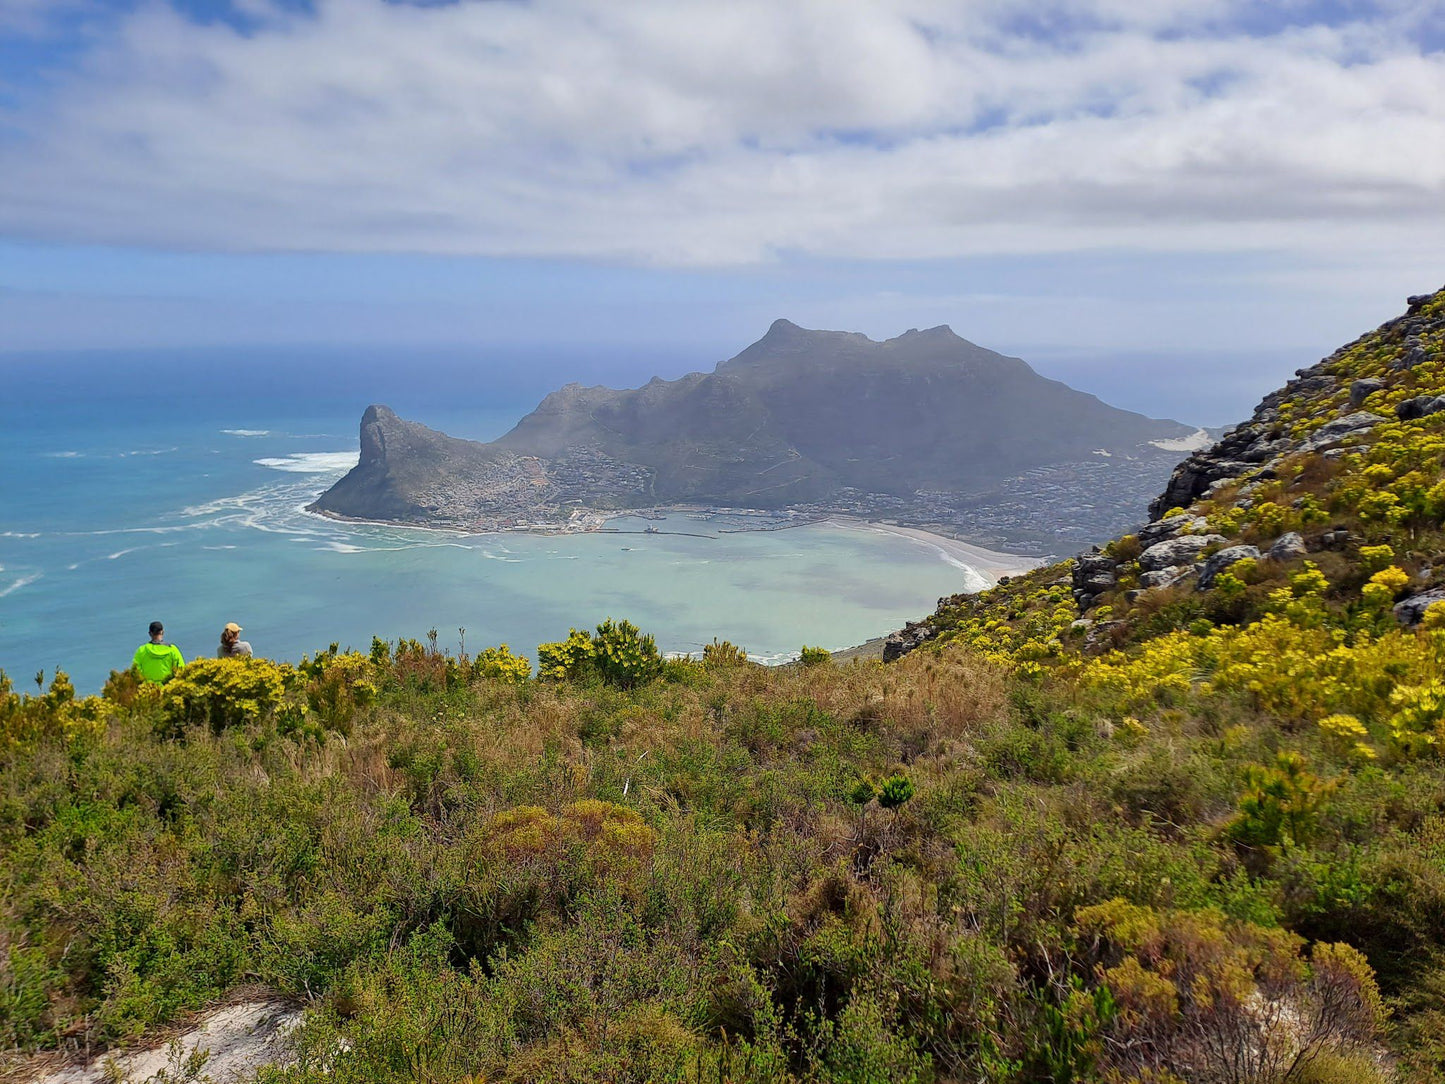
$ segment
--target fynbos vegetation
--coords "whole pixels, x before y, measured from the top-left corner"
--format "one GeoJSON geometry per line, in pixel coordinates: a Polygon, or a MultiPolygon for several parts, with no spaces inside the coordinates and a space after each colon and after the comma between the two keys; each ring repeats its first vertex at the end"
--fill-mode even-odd
{"type": "Polygon", "coordinates": [[[1445,1080],[1445,611],[1431,596],[1445,552],[1445,416],[1405,405],[1445,391],[1445,292],[1326,361],[1322,380],[1272,406],[1275,450],[1089,560],[1086,577],[1057,565],[939,609],[937,638],[898,662],[761,668],[721,641],[696,661],[665,659],[635,626],[613,621],[538,649],[538,671],[503,647],[453,659],[420,642],[375,643],[367,656],[331,650],[296,667],[253,659],[198,663],[161,690],[117,674],[101,697],[79,699],[62,675],[33,696],[0,686],[0,1034],[16,1052],[117,1043],[246,984],[263,984],[310,1005],[294,1066],[268,1071],[274,1081],[930,1081],[1277,1084],[1445,1080]],[[1349,410],[1377,420],[1326,431],[1349,410]],[[1181,538],[1167,567],[1151,547],[1181,538]]]}

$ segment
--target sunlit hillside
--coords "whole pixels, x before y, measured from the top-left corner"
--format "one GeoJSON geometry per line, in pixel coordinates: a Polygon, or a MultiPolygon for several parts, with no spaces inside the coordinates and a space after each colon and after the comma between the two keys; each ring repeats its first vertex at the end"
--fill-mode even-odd
{"type": "Polygon", "coordinates": [[[524,661],[503,648],[455,659],[417,641],[322,653],[296,667],[259,660],[195,662],[162,690],[117,673],[101,697],[76,699],[64,677],[27,696],[0,685],[0,1035],[18,1069],[39,1050],[76,1054],[125,1043],[241,989],[268,988],[307,1004],[295,1065],[265,1071],[275,1081],[928,1081],[1291,1084],[1445,1081],[1445,361],[1445,290],[1305,372],[1216,449],[1190,458],[1151,525],[1092,554],[944,604],[901,662],[836,664],[815,650],[794,667],[766,670],[719,643],[700,660],[669,660],[625,621],[573,634],[524,661]]]}

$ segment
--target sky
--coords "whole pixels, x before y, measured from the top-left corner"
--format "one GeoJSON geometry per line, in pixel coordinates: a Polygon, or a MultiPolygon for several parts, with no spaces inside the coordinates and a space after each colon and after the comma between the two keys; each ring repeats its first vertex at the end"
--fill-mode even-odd
{"type": "Polygon", "coordinates": [[[504,355],[509,346],[600,358],[588,371],[632,380],[631,356],[671,377],[737,353],[777,319],[886,337],[938,323],[1121,405],[1208,425],[1235,420],[1292,372],[1401,311],[1405,296],[1445,285],[1445,1],[1396,0],[469,0],[0,0],[0,362],[110,350],[323,350],[344,367],[347,347],[504,355]]]}

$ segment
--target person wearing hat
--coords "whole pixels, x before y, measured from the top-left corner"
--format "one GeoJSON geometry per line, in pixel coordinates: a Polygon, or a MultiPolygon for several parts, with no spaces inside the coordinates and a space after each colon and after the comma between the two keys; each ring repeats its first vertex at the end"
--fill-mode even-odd
{"type": "Polygon", "coordinates": [[[231,622],[225,625],[221,634],[217,658],[251,657],[253,653],[251,645],[247,642],[237,639],[242,629],[238,624],[231,622]]]}
{"type": "Polygon", "coordinates": [[[133,658],[133,666],[146,681],[162,684],[170,679],[186,663],[180,651],[175,645],[164,643],[164,627],[160,621],[152,621],[149,626],[149,641],[138,648],[133,658]]]}

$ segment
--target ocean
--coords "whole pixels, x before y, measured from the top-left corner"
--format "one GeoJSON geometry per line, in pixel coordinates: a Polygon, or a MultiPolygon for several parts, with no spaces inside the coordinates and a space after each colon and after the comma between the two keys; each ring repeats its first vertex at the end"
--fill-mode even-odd
{"type": "Polygon", "coordinates": [[[387,402],[405,416],[461,436],[487,440],[503,433],[537,402],[514,382],[504,403],[474,360],[432,359],[424,369],[381,358],[346,367],[327,355],[249,356],[195,352],[184,355],[93,355],[0,360],[8,417],[0,436],[0,666],[21,689],[63,667],[83,693],[98,691],[112,668],[124,668],[154,618],[188,657],[214,654],[223,623],[236,620],[259,655],[292,661],[336,643],[366,650],[373,636],[422,638],[436,628],[440,645],[454,651],[503,643],[535,660],[535,646],[610,617],[632,620],[668,651],[697,651],[716,636],[738,644],[762,661],[788,660],[805,644],[839,649],[879,635],[931,610],[938,596],[982,587],[984,578],[941,546],[862,527],[815,525],[770,532],[718,533],[718,522],[675,514],[655,524],[631,518],[609,525],[638,534],[472,535],[334,522],[305,512],[303,507],[356,462],[358,420],[369,402],[387,402]],[[642,534],[647,525],[685,534],[642,534]]]}

